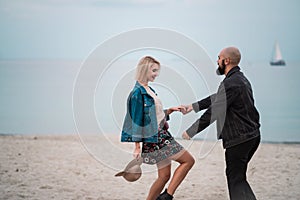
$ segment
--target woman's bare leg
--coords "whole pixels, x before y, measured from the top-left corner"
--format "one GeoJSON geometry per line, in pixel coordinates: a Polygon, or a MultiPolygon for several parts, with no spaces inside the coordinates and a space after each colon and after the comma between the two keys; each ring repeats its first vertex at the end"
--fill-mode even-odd
{"type": "Polygon", "coordinates": [[[172,195],[176,192],[175,191],[181,183],[188,173],[190,169],[191,169],[195,162],[194,158],[191,155],[188,151],[184,150],[178,153],[181,155],[179,157],[173,156],[175,157],[174,160],[180,163],[180,164],[175,171],[172,178],[170,183],[167,189],[168,194],[172,195]]]}
{"type": "Polygon", "coordinates": [[[166,160],[161,163],[157,164],[158,172],[158,177],[154,183],[152,185],[149,191],[149,193],[147,199],[148,200],[156,200],[156,199],[159,195],[163,189],[165,185],[169,180],[171,175],[171,162],[170,160],[166,160]]]}

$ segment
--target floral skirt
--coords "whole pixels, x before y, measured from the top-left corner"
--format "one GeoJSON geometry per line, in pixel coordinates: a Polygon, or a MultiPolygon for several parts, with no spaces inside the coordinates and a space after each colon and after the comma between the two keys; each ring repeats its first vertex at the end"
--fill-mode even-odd
{"type": "Polygon", "coordinates": [[[156,164],[178,153],[185,148],[175,141],[175,140],[168,130],[168,126],[167,122],[164,122],[162,127],[160,129],[159,127],[158,136],[158,143],[150,143],[144,142],[142,148],[142,153],[141,155],[143,159],[143,163],[150,164],[156,164]]]}

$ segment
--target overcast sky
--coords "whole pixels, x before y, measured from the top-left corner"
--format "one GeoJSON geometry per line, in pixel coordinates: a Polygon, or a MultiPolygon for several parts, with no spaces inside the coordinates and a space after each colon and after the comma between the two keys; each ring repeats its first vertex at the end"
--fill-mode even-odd
{"type": "Polygon", "coordinates": [[[300,33],[300,0],[253,0],[249,1],[231,0],[139,0],[28,0],[24,1],[18,0],[0,0],[0,59],[76,59],[80,60],[86,58],[91,50],[104,41],[122,32],[145,27],[155,27],[169,29],[179,32],[191,38],[204,47],[212,58],[216,58],[219,50],[225,46],[232,45],[238,46],[243,53],[244,60],[270,60],[273,47],[276,40],[279,42],[283,56],[287,60],[299,61],[298,50],[300,43],[299,37],[300,33]]]}

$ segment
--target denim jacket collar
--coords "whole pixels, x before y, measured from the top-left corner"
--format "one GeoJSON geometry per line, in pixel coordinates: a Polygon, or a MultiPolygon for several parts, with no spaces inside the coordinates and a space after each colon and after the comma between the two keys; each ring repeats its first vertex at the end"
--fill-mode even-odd
{"type": "MultiPolygon", "coordinates": [[[[143,94],[148,94],[145,88],[137,81],[136,81],[134,89],[138,89],[141,91],[141,95],[142,94],[145,95],[143,94]]],[[[156,94],[155,90],[149,86],[150,89],[156,94]]]]}

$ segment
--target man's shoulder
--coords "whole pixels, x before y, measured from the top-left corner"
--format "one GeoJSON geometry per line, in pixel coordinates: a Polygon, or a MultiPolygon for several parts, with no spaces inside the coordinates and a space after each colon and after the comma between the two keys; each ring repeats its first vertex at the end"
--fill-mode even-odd
{"type": "Polygon", "coordinates": [[[236,72],[229,77],[227,77],[227,78],[223,80],[223,83],[226,88],[231,87],[240,87],[244,86],[246,82],[250,82],[248,80],[241,71],[238,71],[236,72]]]}

